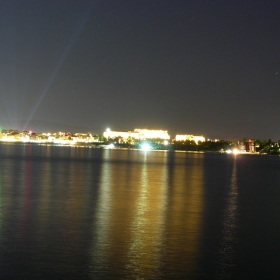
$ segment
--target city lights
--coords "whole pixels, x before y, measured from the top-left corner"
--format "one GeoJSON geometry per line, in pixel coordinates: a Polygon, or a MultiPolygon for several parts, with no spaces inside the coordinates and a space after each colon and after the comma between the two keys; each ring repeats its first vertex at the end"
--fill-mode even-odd
{"type": "Polygon", "coordinates": [[[144,145],[143,143],[141,147],[143,148],[141,149],[146,151],[151,149],[150,145],[147,143],[144,143],[144,145]]]}

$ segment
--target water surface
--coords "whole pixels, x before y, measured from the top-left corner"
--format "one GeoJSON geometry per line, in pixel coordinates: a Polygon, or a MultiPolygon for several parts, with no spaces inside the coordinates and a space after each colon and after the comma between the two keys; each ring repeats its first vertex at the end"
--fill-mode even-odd
{"type": "Polygon", "coordinates": [[[278,279],[280,275],[279,263],[280,257],[280,175],[280,158],[267,156],[212,154],[162,151],[115,150],[69,147],[8,144],[0,144],[0,275],[4,279],[189,279],[278,279]]]}

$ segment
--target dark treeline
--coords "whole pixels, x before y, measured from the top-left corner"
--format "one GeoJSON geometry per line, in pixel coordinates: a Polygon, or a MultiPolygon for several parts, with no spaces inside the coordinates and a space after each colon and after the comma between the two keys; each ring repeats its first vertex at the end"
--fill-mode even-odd
{"type": "Polygon", "coordinates": [[[272,142],[270,138],[268,141],[264,140],[256,140],[255,145],[257,153],[258,152],[262,154],[279,155],[280,155],[280,140],[277,141],[279,142],[272,142]]]}
{"type": "MultiPolygon", "coordinates": [[[[245,150],[245,144],[248,140],[244,139],[241,141],[230,141],[222,140],[216,141],[210,140],[203,142],[198,141],[198,144],[194,141],[189,140],[183,141],[173,141],[167,144],[160,139],[156,139],[143,141],[131,140],[127,141],[123,141],[123,139],[118,138],[105,141],[106,144],[114,143],[115,147],[126,148],[134,148],[141,149],[144,143],[150,145],[151,149],[172,150],[193,151],[218,152],[225,151],[236,148],[241,150],[245,150]]],[[[255,152],[262,154],[280,155],[280,140],[277,142],[272,142],[270,138],[269,140],[255,140],[255,152]]]]}
{"type": "Polygon", "coordinates": [[[148,144],[152,148],[150,149],[172,150],[195,151],[224,151],[231,148],[235,143],[228,141],[221,140],[219,141],[208,141],[195,143],[197,142],[189,140],[183,141],[174,141],[170,143],[166,144],[161,139],[157,139],[142,141],[136,141],[138,140],[130,141],[123,141],[119,138],[115,138],[117,139],[112,139],[106,142],[106,144],[113,144],[117,147],[124,148],[141,148],[144,144],[148,144]]]}
{"type": "Polygon", "coordinates": [[[198,141],[197,145],[195,141],[174,141],[172,144],[172,148],[175,150],[196,151],[223,151],[228,149],[232,146],[231,142],[222,140],[218,141],[208,141],[202,142],[198,141]]]}

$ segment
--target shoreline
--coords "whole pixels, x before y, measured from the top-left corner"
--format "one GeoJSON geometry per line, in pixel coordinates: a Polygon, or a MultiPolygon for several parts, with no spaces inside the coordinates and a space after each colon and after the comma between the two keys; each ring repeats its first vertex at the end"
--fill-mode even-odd
{"type": "Polygon", "coordinates": [[[216,150],[210,150],[212,151],[207,150],[203,151],[204,150],[197,151],[191,150],[169,149],[155,149],[143,150],[142,148],[132,147],[110,147],[110,145],[107,145],[103,143],[88,143],[84,142],[66,143],[53,142],[49,141],[44,142],[24,141],[6,141],[0,140],[0,145],[26,145],[47,146],[60,147],[83,148],[105,149],[108,150],[129,150],[146,151],[144,152],[151,151],[156,151],[187,153],[203,154],[204,153],[220,154],[237,155],[270,155],[268,156],[275,155],[279,155],[277,154],[272,154],[255,152],[255,153],[250,152],[246,152],[228,153],[226,151],[216,150]]]}

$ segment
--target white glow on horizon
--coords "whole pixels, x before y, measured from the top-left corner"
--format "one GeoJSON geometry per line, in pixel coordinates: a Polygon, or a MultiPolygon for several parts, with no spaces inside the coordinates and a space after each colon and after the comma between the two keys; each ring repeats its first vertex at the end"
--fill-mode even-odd
{"type": "Polygon", "coordinates": [[[236,148],[235,148],[232,150],[229,149],[225,152],[229,154],[234,154],[235,155],[241,153],[239,152],[241,151],[236,148]]]}
{"type": "Polygon", "coordinates": [[[112,143],[108,145],[107,144],[107,148],[114,148],[115,147],[113,143],[112,143]]]}
{"type": "Polygon", "coordinates": [[[145,144],[141,144],[143,145],[141,146],[143,150],[145,150],[146,151],[151,149],[150,145],[147,143],[143,143],[145,144]]]}

